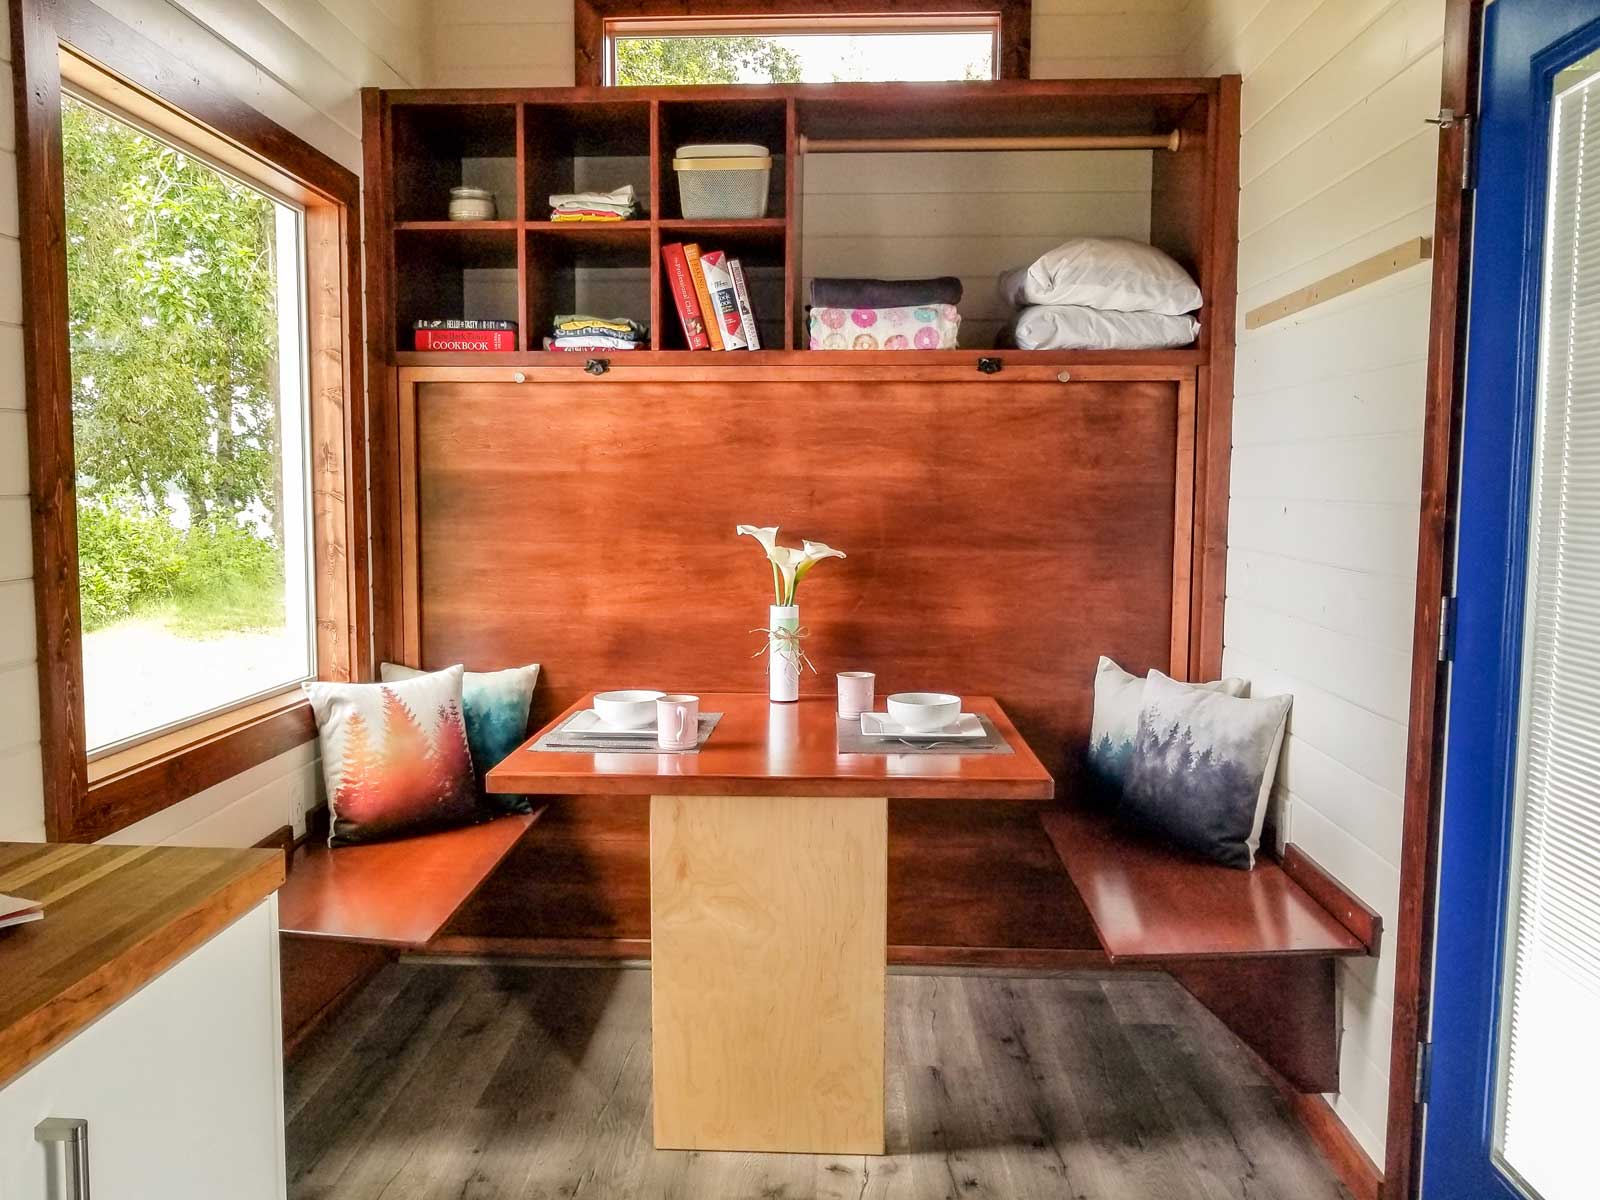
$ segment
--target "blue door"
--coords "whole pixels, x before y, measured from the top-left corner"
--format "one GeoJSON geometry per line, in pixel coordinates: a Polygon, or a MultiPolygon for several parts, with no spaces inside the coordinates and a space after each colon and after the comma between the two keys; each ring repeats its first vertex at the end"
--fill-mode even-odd
{"type": "Polygon", "coordinates": [[[1492,0],[1485,9],[1458,531],[1455,640],[1449,688],[1432,1019],[1422,1174],[1423,1200],[1595,1200],[1600,1190],[1600,927],[1600,126],[1600,0],[1492,0]]]}

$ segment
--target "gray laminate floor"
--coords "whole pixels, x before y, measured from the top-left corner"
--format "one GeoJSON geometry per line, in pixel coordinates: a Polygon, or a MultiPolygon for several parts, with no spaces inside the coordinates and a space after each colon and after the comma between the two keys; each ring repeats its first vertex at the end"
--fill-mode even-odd
{"type": "Polygon", "coordinates": [[[892,975],[888,985],[888,1155],[881,1158],[657,1152],[650,1141],[649,976],[647,970],[402,963],[389,967],[291,1063],[287,1078],[289,1193],[292,1200],[426,1200],[670,1198],[685,1200],[939,1200],[1056,1200],[1330,1200],[1347,1196],[1277,1096],[1221,1027],[1165,977],[1124,974],[1012,979],[985,975],[892,975]]]}

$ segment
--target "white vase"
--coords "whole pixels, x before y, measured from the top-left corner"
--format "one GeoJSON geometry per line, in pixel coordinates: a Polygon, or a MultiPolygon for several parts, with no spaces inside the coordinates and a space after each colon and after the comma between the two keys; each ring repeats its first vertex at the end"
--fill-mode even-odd
{"type": "MultiPolygon", "coordinates": [[[[775,702],[790,702],[798,699],[801,665],[799,644],[793,640],[769,636],[769,699],[775,702]]],[[[796,631],[799,627],[799,611],[796,605],[770,605],[768,629],[774,631],[783,630],[796,631]]]]}

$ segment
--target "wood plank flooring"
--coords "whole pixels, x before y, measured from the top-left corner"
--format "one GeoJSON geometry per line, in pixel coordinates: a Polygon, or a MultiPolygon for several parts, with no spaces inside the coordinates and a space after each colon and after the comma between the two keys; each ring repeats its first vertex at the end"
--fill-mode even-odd
{"type": "Polygon", "coordinates": [[[657,1151],[651,1146],[649,974],[643,969],[404,962],[387,967],[353,1003],[318,1033],[286,1071],[290,1200],[613,1200],[1210,1200],[1349,1200],[1347,1193],[1231,1036],[1166,976],[1109,972],[1021,978],[979,974],[894,974],[888,984],[888,1157],[859,1157],[657,1151]]]}

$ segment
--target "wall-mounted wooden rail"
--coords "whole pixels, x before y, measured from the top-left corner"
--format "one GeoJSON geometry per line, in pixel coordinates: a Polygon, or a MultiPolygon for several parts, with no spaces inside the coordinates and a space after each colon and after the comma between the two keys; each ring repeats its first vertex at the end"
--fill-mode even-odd
{"type": "Polygon", "coordinates": [[[1432,257],[1432,238],[1416,237],[1250,311],[1245,318],[1246,329],[1256,329],[1386,278],[1432,257]]]}
{"type": "Polygon", "coordinates": [[[953,152],[1016,151],[1151,150],[1178,151],[1182,145],[1182,133],[1175,129],[1166,134],[958,137],[798,138],[800,153],[853,153],[939,151],[953,152]]]}

